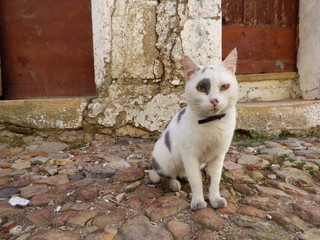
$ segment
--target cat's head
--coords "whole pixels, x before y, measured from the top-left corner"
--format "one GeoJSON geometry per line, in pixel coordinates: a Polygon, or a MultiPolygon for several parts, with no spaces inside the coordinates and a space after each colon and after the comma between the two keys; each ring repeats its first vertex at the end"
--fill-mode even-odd
{"type": "Polygon", "coordinates": [[[185,92],[186,101],[193,111],[202,116],[211,116],[224,113],[230,108],[235,106],[238,98],[238,84],[235,76],[237,57],[237,53],[236,49],[233,49],[223,62],[217,65],[199,66],[190,58],[188,56],[184,56],[183,67],[187,80],[185,92]]]}

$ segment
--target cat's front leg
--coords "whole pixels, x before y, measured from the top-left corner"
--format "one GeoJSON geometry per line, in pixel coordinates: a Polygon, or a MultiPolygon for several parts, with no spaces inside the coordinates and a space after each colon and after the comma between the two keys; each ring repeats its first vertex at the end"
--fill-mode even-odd
{"type": "Polygon", "coordinates": [[[192,194],[192,198],[191,203],[190,205],[191,209],[195,210],[202,209],[207,207],[207,204],[204,199],[203,192],[202,175],[200,169],[200,165],[197,159],[189,156],[185,156],[184,161],[184,166],[187,177],[191,187],[192,194]]]}
{"type": "Polygon", "coordinates": [[[211,204],[213,208],[219,208],[226,207],[227,203],[226,199],[220,196],[220,189],[219,191],[221,177],[223,165],[224,157],[224,155],[216,159],[207,163],[207,172],[211,179],[210,183],[209,192],[209,199],[211,204]]]}

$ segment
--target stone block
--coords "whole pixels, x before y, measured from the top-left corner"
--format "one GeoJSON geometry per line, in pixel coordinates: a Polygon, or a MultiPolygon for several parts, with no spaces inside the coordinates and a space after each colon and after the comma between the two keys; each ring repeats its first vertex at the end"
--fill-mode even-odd
{"type": "Polygon", "coordinates": [[[116,1],[112,19],[112,57],[111,70],[112,78],[117,79],[151,79],[155,78],[154,70],[154,66],[157,65],[156,60],[159,54],[155,46],[156,40],[155,23],[156,25],[156,11],[157,1],[134,1],[116,1]]]}
{"type": "Polygon", "coordinates": [[[208,19],[198,19],[194,20],[190,19],[185,22],[183,31],[181,33],[182,43],[183,49],[185,54],[192,58],[196,63],[200,65],[217,64],[221,62],[221,25],[221,21],[214,20],[208,19]]]}

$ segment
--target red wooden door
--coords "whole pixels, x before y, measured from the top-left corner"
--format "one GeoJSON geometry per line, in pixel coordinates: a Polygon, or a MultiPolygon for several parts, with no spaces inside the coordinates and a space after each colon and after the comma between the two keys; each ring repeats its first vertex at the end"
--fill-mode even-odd
{"type": "Polygon", "coordinates": [[[92,31],[90,0],[0,0],[0,50],[2,66],[4,93],[5,99],[42,98],[53,97],[90,96],[95,95],[92,31]]]}
{"type": "Polygon", "coordinates": [[[262,73],[281,72],[296,71],[297,39],[298,15],[298,8],[299,0],[222,0],[223,22],[222,34],[223,56],[225,58],[232,48],[237,47],[239,57],[237,74],[251,73],[262,73]]]}

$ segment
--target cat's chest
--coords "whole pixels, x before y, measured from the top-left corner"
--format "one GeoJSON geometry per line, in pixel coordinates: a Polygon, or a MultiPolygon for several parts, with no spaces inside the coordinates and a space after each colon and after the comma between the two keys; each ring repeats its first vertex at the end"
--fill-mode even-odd
{"type": "Polygon", "coordinates": [[[211,152],[215,152],[223,145],[223,138],[225,137],[225,133],[222,129],[215,126],[216,127],[200,127],[192,129],[186,136],[182,144],[186,144],[191,149],[196,152],[197,152],[197,155],[205,155],[213,153],[211,152]]]}

